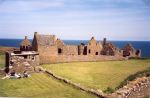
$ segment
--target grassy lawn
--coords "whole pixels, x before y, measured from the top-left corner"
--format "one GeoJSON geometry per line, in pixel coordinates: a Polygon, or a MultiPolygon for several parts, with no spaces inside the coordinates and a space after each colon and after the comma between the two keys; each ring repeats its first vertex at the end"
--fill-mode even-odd
{"type": "MultiPolygon", "coordinates": [[[[150,67],[150,59],[146,59],[148,60],[138,60],[118,61],[97,62],[81,62],[71,63],[51,64],[46,64],[42,66],[45,68],[51,70],[56,73],[56,74],[64,77],[88,87],[98,89],[106,90],[107,87],[115,88],[127,77],[132,74],[136,73],[136,72],[144,70],[150,67]]],[[[45,74],[41,73],[34,73],[30,78],[22,79],[8,79],[2,80],[0,75],[0,97],[31,97],[50,98],[96,98],[95,96],[91,95],[67,85],[64,83],[56,80],[45,74]]],[[[4,62],[5,57],[4,55],[0,55],[0,68],[4,66],[5,60],[4,62]]]]}
{"type": "Polygon", "coordinates": [[[3,53],[0,53],[0,68],[4,67],[5,63],[5,57],[3,53]]]}
{"type": "Polygon", "coordinates": [[[119,61],[115,61],[97,62],[85,62],[69,63],[53,64],[43,65],[44,68],[52,70],[52,71],[58,75],[62,76],[69,79],[73,81],[81,84],[88,87],[97,89],[106,90],[107,87],[111,87],[111,88],[115,89],[120,83],[121,82],[130,75],[136,73],[136,72],[144,70],[150,67],[150,59],[146,59],[148,60],[135,60],[119,61]]]}
{"type": "Polygon", "coordinates": [[[13,97],[30,97],[39,98],[37,97],[44,98],[98,98],[96,97],[88,94],[82,91],[75,89],[74,88],[67,85],[59,81],[57,81],[45,74],[41,73],[37,73],[35,74],[31,74],[33,75],[29,78],[23,79],[6,79],[4,80],[0,79],[0,96],[3,97],[8,97],[6,96],[13,97]]]}
{"type": "MultiPolygon", "coordinates": [[[[29,78],[23,79],[9,79],[1,80],[2,76],[0,76],[0,97],[28,97],[45,98],[98,98],[92,95],[88,94],[85,92],[75,89],[74,88],[63,83],[64,82],[57,81],[53,79],[49,76],[45,74],[39,73],[34,73],[36,74],[31,74],[33,75],[29,78]]],[[[0,54],[0,68],[4,67],[5,61],[5,56],[2,54],[0,54]]]]}

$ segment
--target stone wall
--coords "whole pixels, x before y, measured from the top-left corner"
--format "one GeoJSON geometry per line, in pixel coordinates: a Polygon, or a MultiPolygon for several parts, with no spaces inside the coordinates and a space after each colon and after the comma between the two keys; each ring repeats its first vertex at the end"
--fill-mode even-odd
{"type": "Polygon", "coordinates": [[[35,67],[39,65],[39,56],[38,55],[36,56],[35,54],[34,58],[30,57],[32,58],[29,57],[25,59],[24,57],[20,56],[11,56],[10,59],[11,59],[10,62],[9,71],[10,73],[14,71],[18,73],[23,73],[24,71],[33,72],[34,72],[35,68],[35,67]]]}
{"type": "Polygon", "coordinates": [[[13,51],[7,51],[9,52],[5,52],[5,73],[9,73],[13,72],[22,73],[25,71],[32,72],[34,72],[35,69],[34,68],[39,65],[39,54],[37,52],[33,51],[15,51],[11,52],[13,51]]]}
{"type": "Polygon", "coordinates": [[[102,44],[98,42],[93,38],[95,37],[92,37],[87,46],[87,55],[100,55],[100,53],[102,49],[102,44]]]}
{"type": "Polygon", "coordinates": [[[40,59],[40,64],[48,63],[52,63],[69,62],[86,61],[94,61],[111,60],[121,60],[125,59],[121,56],[116,56],[118,55],[112,56],[110,56],[100,55],[100,51],[98,51],[102,49],[102,48],[100,44],[101,43],[97,43],[96,40],[92,39],[91,40],[89,44],[87,46],[89,51],[89,48],[91,53],[89,53],[86,55],[79,55],[78,51],[79,49],[80,48],[76,45],[65,45],[62,41],[58,39],[57,41],[57,45],[47,46],[38,46],[38,51],[40,59]],[[97,55],[95,54],[98,53],[97,55]]]}
{"type": "Polygon", "coordinates": [[[80,44],[78,47],[78,55],[87,55],[87,46],[83,44],[80,44]]]}
{"type": "Polygon", "coordinates": [[[106,95],[100,90],[93,89],[85,87],[86,86],[81,85],[78,83],[72,82],[72,81],[57,75],[51,71],[47,71],[45,68],[44,70],[41,66],[40,70],[41,70],[47,74],[58,80],[63,82],[73,87],[81,90],[94,95],[99,97],[100,98],[105,98],[106,95]]]}
{"type": "Polygon", "coordinates": [[[0,75],[5,75],[5,73],[4,69],[0,69],[0,75]]]}
{"type": "Polygon", "coordinates": [[[90,61],[98,61],[113,60],[124,60],[124,58],[119,56],[111,56],[97,55],[98,56],[89,55],[91,56],[87,55],[66,55],[52,56],[47,55],[42,57],[44,58],[42,60],[40,59],[41,64],[48,63],[54,63],[69,62],[75,62],[90,61]]]}
{"type": "Polygon", "coordinates": [[[111,60],[124,60],[124,57],[120,56],[121,55],[110,56],[104,55],[100,55],[100,51],[99,50],[101,49],[100,45],[97,44],[99,43],[94,43],[94,46],[91,42],[91,44],[87,46],[89,51],[90,48],[90,55],[89,53],[86,55],[79,55],[78,51],[79,47],[75,45],[64,45],[61,47],[55,46],[57,45],[51,46],[38,46],[38,51],[40,59],[40,64],[49,63],[54,63],[67,62],[88,61],[94,61],[111,60]],[[98,53],[97,55],[95,54],[98,53]],[[58,50],[59,49],[61,50],[58,50]]]}
{"type": "Polygon", "coordinates": [[[127,44],[122,50],[123,50],[123,56],[126,57],[126,56],[131,57],[140,57],[141,55],[141,50],[138,49],[137,51],[131,44],[127,44]]]}
{"type": "Polygon", "coordinates": [[[40,63],[45,63],[52,62],[56,60],[56,56],[58,55],[57,51],[57,47],[55,46],[38,46],[38,50],[40,61],[40,63]]]}
{"type": "Polygon", "coordinates": [[[63,50],[63,55],[78,55],[78,46],[74,45],[66,45],[64,46],[62,52],[63,50]]]}
{"type": "Polygon", "coordinates": [[[103,43],[95,40],[95,39],[93,36],[86,46],[83,42],[81,45],[66,45],[62,40],[58,39],[56,39],[56,36],[52,35],[43,35],[36,33],[35,32],[32,44],[32,49],[37,52],[39,53],[40,59],[40,64],[47,63],[51,63],[66,62],[83,61],[93,61],[110,60],[122,60],[124,59],[123,54],[123,52],[111,43],[106,42],[106,39],[104,39],[103,43]]]}
{"type": "Polygon", "coordinates": [[[143,78],[138,78],[133,81],[129,82],[127,85],[122,88],[121,88],[114,93],[110,96],[107,97],[110,98],[139,98],[150,97],[150,77],[141,77],[143,78]]]}

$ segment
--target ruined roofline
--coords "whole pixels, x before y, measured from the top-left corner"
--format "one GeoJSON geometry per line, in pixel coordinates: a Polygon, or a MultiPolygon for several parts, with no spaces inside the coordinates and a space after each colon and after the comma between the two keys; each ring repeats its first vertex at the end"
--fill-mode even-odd
{"type": "Polygon", "coordinates": [[[47,45],[45,46],[51,45],[49,46],[55,45],[57,39],[55,35],[45,34],[39,34],[36,32],[35,31],[34,36],[32,43],[32,47],[34,43],[35,44],[36,44],[40,46],[44,46],[47,45]]]}
{"type": "MultiPolygon", "coordinates": [[[[37,37],[35,38],[37,41],[38,44],[39,42],[38,38],[39,39],[40,38],[40,40],[45,40],[47,39],[44,39],[44,37],[47,37],[48,39],[48,36],[50,41],[51,39],[54,40],[54,42],[58,41],[58,40],[62,41],[65,45],[71,45],[69,44],[65,44],[64,41],[59,38],[56,37],[56,35],[46,34],[39,34],[38,32],[34,32],[34,37],[37,37]],[[42,36],[43,38],[42,39],[41,38],[42,36]],[[51,38],[50,39],[50,37],[51,37],[51,38]],[[53,38],[54,39],[52,39],[52,38],[53,38]]],[[[102,44],[103,42],[103,40],[96,40],[94,36],[93,35],[90,39],[90,41],[89,39],[87,43],[84,43],[84,45],[88,45],[90,42],[91,41],[93,40],[96,41],[96,44],[102,44]]],[[[84,42],[82,42],[79,44],[77,45],[82,45],[80,44],[84,42]]],[[[33,37],[33,39],[34,39],[34,38],[33,37]]],[[[106,38],[105,37],[105,39],[106,39],[106,38]]],[[[43,45],[44,45],[44,44],[43,43],[43,45]]]]}
{"type": "MultiPolygon", "coordinates": [[[[34,35],[39,35],[43,36],[41,35],[46,36],[55,36],[57,41],[57,39],[60,40],[61,40],[61,38],[57,38],[56,35],[52,34],[42,34],[38,32],[34,32],[34,35]]],[[[93,39],[97,41],[97,42],[104,41],[102,40],[96,40],[94,36],[92,36],[88,41],[92,40],[93,39]]]]}
{"type": "Polygon", "coordinates": [[[31,43],[26,35],[24,39],[20,44],[20,46],[30,46],[31,44],[31,43]]]}
{"type": "Polygon", "coordinates": [[[124,50],[128,49],[133,51],[136,50],[131,43],[128,43],[121,49],[124,50]]]}
{"type": "Polygon", "coordinates": [[[45,36],[55,36],[56,38],[56,35],[52,34],[43,34],[36,32],[34,32],[34,35],[38,35],[45,36]]]}
{"type": "MultiPolygon", "coordinates": [[[[56,38],[56,36],[55,35],[47,34],[39,34],[38,32],[34,32],[34,35],[36,35],[36,38],[38,45],[55,45],[56,44],[56,40],[57,42],[58,40],[62,42],[65,44],[63,45],[71,45],[69,44],[64,43],[65,42],[62,40],[59,39],[61,38],[56,38]],[[43,41],[47,41],[48,39],[49,43],[48,41],[49,44],[47,44],[43,41]]],[[[88,46],[91,41],[95,41],[97,45],[98,43],[98,45],[101,44],[103,45],[104,48],[104,44],[105,45],[109,46],[108,45],[114,50],[117,50],[115,49],[120,50],[124,50],[120,48],[119,48],[111,42],[109,41],[107,41],[107,40],[104,36],[103,40],[96,40],[94,36],[92,36],[90,40],[86,43],[81,42],[80,44],[76,45],[77,46],[85,44],[84,45],[84,46],[88,46]]],[[[131,45],[132,47],[132,44],[131,45]]]]}
{"type": "MultiPolygon", "coordinates": [[[[46,37],[50,37],[49,38],[51,37],[54,38],[55,42],[57,39],[60,39],[55,36],[57,35],[51,34],[40,34],[37,32],[36,31],[34,35],[38,38],[39,37],[44,37],[42,38],[46,37]]],[[[44,40],[44,39],[43,38],[43,40],[44,40]]]]}

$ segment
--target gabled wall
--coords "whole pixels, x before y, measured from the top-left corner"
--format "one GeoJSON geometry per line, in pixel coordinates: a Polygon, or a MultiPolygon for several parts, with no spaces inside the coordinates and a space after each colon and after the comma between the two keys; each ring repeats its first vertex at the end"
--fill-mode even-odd
{"type": "Polygon", "coordinates": [[[87,55],[100,55],[100,53],[102,49],[102,44],[97,42],[94,38],[95,37],[92,37],[87,46],[87,55]]]}
{"type": "MultiPolygon", "coordinates": [[[[93,36],[90,41],[89,41],[87,45],[83,44],[83,43],[80,45],[66,45],[62,40],[58,39],[56,39],[55,35],[41,35],[35,32],[32,44],[32,48],[33,50],[38,52],[39,53],[40,61],[41,64],[46,63],[53,63],[64,62],[81,61],[93,61],[110,60],[120,60],[124,59],[123,54],[123,52],[111,43],[106,42],[106,37],[103,42],[97,42],[93,36]]],[[[132,55],[137,53],[135,51],[131,56],[134,56],[132,55]]]]}

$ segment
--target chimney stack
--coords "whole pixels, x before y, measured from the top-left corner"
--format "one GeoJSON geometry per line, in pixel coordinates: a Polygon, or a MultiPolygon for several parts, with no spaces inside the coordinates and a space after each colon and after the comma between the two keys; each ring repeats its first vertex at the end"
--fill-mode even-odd
{"type": "Polygon", "coordinates": [[[25,41],[27,38],[27,36],[25,36],[25,41]]]}
{"type": "Polygon", "coordinates": [[[103,40],[103,46],[107,44],[106,43],[107,39],[105,37],[103,40]]]}

